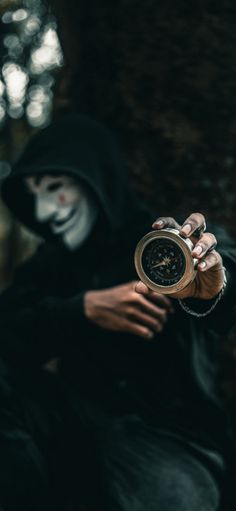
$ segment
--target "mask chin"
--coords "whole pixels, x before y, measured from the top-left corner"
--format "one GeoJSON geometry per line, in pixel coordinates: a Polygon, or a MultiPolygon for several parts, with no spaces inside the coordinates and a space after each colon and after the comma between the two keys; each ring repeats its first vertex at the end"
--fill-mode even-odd
{"type": "Polygon", "coordinates": [[[87,239],[91,233],[93,227],[97,218],[98,212],[98,208],[94,201],[91,198],[87,199],[83,201],[83,205],[78,214],[78,220],[74,223],[72,227],[62,234],[61,238],[64,244],[68,249],[72,251],[77,249],[82,246],[87,239]]]}

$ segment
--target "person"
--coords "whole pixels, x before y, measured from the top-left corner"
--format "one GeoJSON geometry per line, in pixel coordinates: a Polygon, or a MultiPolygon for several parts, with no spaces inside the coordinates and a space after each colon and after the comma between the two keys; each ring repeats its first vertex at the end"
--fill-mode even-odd
{"type": "Polygon", "coordinates": [[[64,114],[32,137],[2,185],[2,198],[18,220],[43,239],[35,254],[17,269],[12,285],[0,296],[1,356],[0,375],[0,500],[5,511],[60,509],[69,498],[104,511],[215,511],[219,508],[223,483],[225,478],[230,441],[227,418],[218,389],[218,369],[222,335],[235,325],[234,287],[236,271],[235,243],[220,229],[204,232],[205,219],[201,213],[190,213],[180,225],[175,219],[154,215],[141,203],[129,186],[124,157],[113,135],[100,123],[88,117],[77,114],[64,114]],[[197,277],[182,291],[170,298],[151,291],[137,279],[133,258],[136,245],[141,237],[152,229],[158,229],[173,226],[194,243],[193,255],[198,259],[197,277]],[[57,360],[57,369],[54,373],[47,368],[50,360],[57,360]]]}

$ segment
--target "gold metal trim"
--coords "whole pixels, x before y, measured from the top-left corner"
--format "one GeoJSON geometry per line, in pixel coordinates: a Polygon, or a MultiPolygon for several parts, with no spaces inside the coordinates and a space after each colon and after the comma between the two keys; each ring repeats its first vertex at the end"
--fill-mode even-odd
{"type": "Polygon", "coordinates": [[[140,280],[146,284],[151,290],[164,294],[172,294],[182,290],[195,278],[196,272],[196,260],[192,256],[191,251],[193,247],[191,240],[182,238],[179,234],[178,230],[170,228],[160,230],[152,231],[146,234],[138,243],[135,250],[134,261],[136,270],[140,280]],[[142,264],[142,258],[143,252],[147,245],[157,238],[161,238],[173,240],[180,248],[185,256],[186,266],[184,274],[176,284],[165,286],[159,285],[150,280],[144,271],[142,264]]]}

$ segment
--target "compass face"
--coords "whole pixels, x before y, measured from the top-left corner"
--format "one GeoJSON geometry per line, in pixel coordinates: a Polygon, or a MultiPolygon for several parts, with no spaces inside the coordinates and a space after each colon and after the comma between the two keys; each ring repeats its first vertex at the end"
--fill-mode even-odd
{"type": "Polygon", "coordinates": [[[171,286],[177,284],[184,274],[186,267],[186,260],[182,250],[177,243],[169,239],[163,238],[160,237],[147,243],[142,254],[142,266],[145,273],[152,282],[160,286],[171,286]]]}

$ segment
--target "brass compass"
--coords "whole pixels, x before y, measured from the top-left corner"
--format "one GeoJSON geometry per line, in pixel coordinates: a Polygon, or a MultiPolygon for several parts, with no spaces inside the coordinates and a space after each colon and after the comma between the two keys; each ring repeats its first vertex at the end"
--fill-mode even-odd
{"type": "Polygon", "coordinates": [[[183,289],[195,278],[197,259],[194,259],[191,253],[193,248],[193,244],[190,239],[181,237],[177,229],[169,228],[152,231],[146,234],[139,242],[135,251],[135,266],[139,277],[150,289],[163,294],[173,294],[183,289]]]}

